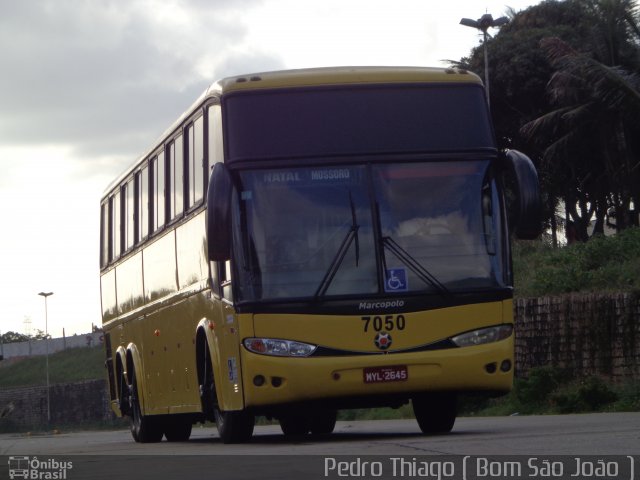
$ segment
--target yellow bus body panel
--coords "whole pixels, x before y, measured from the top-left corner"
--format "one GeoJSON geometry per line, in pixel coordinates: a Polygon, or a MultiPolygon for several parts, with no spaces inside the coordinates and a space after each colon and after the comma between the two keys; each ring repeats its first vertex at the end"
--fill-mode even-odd
{"type": "Polygon", "coordinates": [[[223,94],[243,90],[254,90],[297,87],[310,87],[357,84],[430,83],[465,83],[482,84],[481,79],[476,75],[464,70],[427,67],[364,67],[348,67],[314,68],[268,72],[244,76],[229,77],[221,80],[212,86],[211,91],[218,91],[223,94]]]}
{"type": "MultiPolygon", "coordinates": [[[[242,349],[243,374],[246,407],[253,407],[334,397],[347,397],[404,393],[434,390],[464,391],[485,390],[508,392],[513,382],[514,335],[504,340],[479,346],[440,349],[407,353],[332,356],[301,358],[286,358],[261,355],[242,349]],[[382,383],[364,383],[364,368],[405,365],[408,373],[408,380],[382,383]],[[254,385],[253,378],[258,375],[265,377],[266,381],[261,387],[254,385]],[[507,372],[502,372],[499,367],[506,359],[512,366],[507,372]],[[489,374],[485,367],[489,364],[496,364],[497,370],[489,374]]],[[[254,315],[255,336],[281,338],[304,341],[328,347],[366,353],[380,352],[373,342],[376,332],[364,332],[362,316],[264,315],[254,315]]],[[[411,348],[444,340],[454,335],[483,327],[512,322],[512,300],[492,303],[469,305],[405,314],[406,324],[403,331],[391,331],[393,342],[390,351],[411,348]]]]}

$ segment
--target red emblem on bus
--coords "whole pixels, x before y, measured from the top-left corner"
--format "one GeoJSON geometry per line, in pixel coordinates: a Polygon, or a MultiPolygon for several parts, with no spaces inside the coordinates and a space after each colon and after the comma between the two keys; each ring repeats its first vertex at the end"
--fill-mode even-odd
{"type": "Polygon", "coordinates": [[[377,334],[374,340],[374,343],[376,347],[382,350],[387,350],[391,346],[392,342],[392,338],[390,334],[386,332],[382,331],[377,334]]]}

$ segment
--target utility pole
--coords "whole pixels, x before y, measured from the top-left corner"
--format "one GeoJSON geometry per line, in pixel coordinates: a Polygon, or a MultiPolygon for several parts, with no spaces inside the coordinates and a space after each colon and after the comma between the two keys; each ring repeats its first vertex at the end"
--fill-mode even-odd
{"type": "Polygon", "coordinates": [[[50,424],[51,422],[50,397],[50,391],[49,368],[49,347],[48,324],[48,318],[47,297],[53,295],[53,292],[41,292],[37,295],[44,297],[45,313],[45,331],[46,353],[46,381],[47,403],[47,423],[50,424]]]}
{"type": "Polygon", "coordinates": [[[494,28],[501,27],[509,22],[509,18],[504,16],[494,20],[491,14],[486,13],[479,19],[475,20],[467,18],[463,18],[460,20],[460,24],[466,26],[478,29],[482,32],[483,36],[485,83],[485,88],[488,106],[490,107],[490,94],[489,69],[487,43],[487,39],[489,35],[487,32],[488,28],[494,28]]]}

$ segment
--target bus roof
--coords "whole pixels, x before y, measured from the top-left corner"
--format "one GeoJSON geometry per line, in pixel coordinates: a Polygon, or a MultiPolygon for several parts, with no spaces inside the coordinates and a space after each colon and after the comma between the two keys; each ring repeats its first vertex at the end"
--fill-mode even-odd
{"type": "Polygon", "coordinates": [[[483,84],[478,76],[465,70],[423,67],[328,67],[268,72],[230,77],[221,80],[212,86],[220,94],[229,93],[233,91],[310,86],[360,84],[395,83],[449,83],[454,82],[483,84]]]}
{"type": "Polygon", "coordinates": [[[187,118],[210,97],[221,97],[232,92],[249,91],[283,88],[361,84],[378,84],[455,83],[462,83],[482,85],[482,80],[475,74],[462,69],[426,67],[329,67],[263,72],[227,77],[211,84],[185,112],[131,165],[108,186],[103,193],[102,201],[111,193],[113,189],[132,173],[144,159],[152,155],[166,138],[172,135],[181,124],[187,118]]]}

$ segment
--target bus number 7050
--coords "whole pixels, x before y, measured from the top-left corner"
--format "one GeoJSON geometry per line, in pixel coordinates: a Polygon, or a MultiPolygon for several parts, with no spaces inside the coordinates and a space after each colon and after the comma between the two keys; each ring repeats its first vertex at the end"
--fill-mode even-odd
{"type": "Polygon", "coordinates": [[[368,332],[370,325],[376,333],[383,330],[387,331],[391,331],[395,329],[403,331],[406,325],[406,318],[402,315],[387,315],[385,316],[364,316],[360,318],[364,323],[364,333],[368,332]]]}

